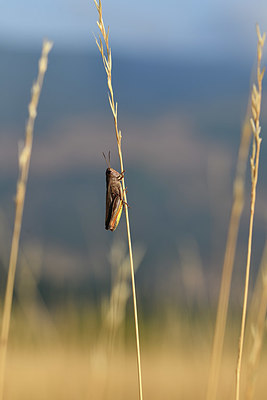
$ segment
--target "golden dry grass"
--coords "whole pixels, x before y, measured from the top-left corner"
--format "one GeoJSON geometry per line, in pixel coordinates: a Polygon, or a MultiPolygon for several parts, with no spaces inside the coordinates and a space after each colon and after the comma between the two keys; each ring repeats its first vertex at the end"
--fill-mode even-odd
{"type": "Polygon", "coordinates": [[[237,382],[236,387],[236,398],[239,399],[240,373],[243,347],[245,328],[245,322],[247,305],[251,249],[253,224],[256,194],[256,189],[259,161],[259,152],[261,139],[259,137],[260,129],[259,122],[261,103],[262,81],[264,73],[264,68],[261,72],[261,61],[265,35],[261,36],[258,24],[257,26],[257,34],[258,38],[257,53],[257,76],[258,90],[254,84],[252,92],[252,105],[251,110],[248,108],[242,132],[238,156],[235,179],[233,187],[233,199],[224,259],[221,282],[215,329],[207,394],[207,400],[212,400],[217,397],[218,381],[221,362],[228,309],[232,276],[239,229],[240,220],[244,205],[244,198],[246,170],[251,134],[250,121],[254,135],[253,146],[253,152],[251,158],[251,174],[252,178],[251,199],[250,229],[249,233],[247,263],[246,280],[244,294],[244,302],[239,347],[238,361],[236,377],[237,382]],[[249,116],[252,111],[253,118],[249,120],[249,116]]]}
{"type": "Polygon", "coordinates": [[[260,118],[262,94],[262,82],[265,69],[261,69],[262,54],[265,38],[265,32],[262,36],[258,25],[257,26],[257,34],[258,38],[257,49],[257,87],[254,83],[252,90],[252,117],[250,120],[253,134],[252,147],[252,154],[250,159],[251,173],[251,190],[250,213],[249,229],[248,240],[247,253],[246,274],[244,292],[241,327],[239,342],[238,355],[236,373],[236,400],[239,400],[240,396],[240,381],[242,361],[244,341],[245,330],[248,301],[248,292],[250,275],[251,255],[254,219],[256,196],[256,192],[258,177],[259,165],[260,147],[262,139],[260,136],[261,129],[260,124],[260,118]]]}
{"type": "Polygon", "coordinates": [[[122,177],[121,181],[122,185],[124,205],[125,214],[127,230],[127,236],[129,252],[130,268],[132,288],[132,294],[134,314],[137,360],[137,368],[139,391],[139,396],[140,400],[143,400],[142,376],[141,361],[141,353],[140,346],[138,314],[137,302],[133,256],[130,223],[128,211],[128,207],[124,173],[123,155],[122,148],[122,135],[118,125],[118,105],[115,101],[112,82],[112,62],[111,49],[109,43],[109,26],[106,32],[102,12],[102,5],[101,0],[94,0],[95,5],[97,10],[99,19],[97,23],[99,29],[102,37],[99,34],[99,40],[96,39],[96,43],[101,55],[107,78],[108,94],[109,102],[114,120],[115,135],[116,139],[120,164],[122,177]]]}
{"type": "MultiPolygon", "coordinates": [[[[11,342],[8,353],[5,400],[37,400],[52,399],[65,400],[84,399],[135,400],[138,396],[138,384],[136,372],[136,357],[133,337],[129,340],[128,335],[117,346],[111,357],[107,361],[105,343],[99,341],[99,332],[94,317],[89,317],[85,312],[77,318],[80,311],[73,306],[73,312],[61,310],[57,315],[56,329],[58,333],[58,337],[41,336],[36,325],[36,333],[30,332],[23,326],[25,317],[16,314],[11,331],[11,342]],[[85,325],[96,327],[86,336],[87,327],[82,334],[80,327],[81,319],[85,325]]],[[[167,399],[204,400],[209,370],[210,344],[210,329],[209,322],[189,320],[172,315],[163,323],[160,315],[150,323],[141,326],[146,335],[142,360],[144,384],[143,389],[145,398],[157,400],[167,399]]],[[[217,400],[232,398],[234,394],[234,373],[236,361],[236,341],[238,329],[237,321],[233,321],[231,331],[228,337],[222,364],[217,400]]],[[[257,400],[265,399],[266,383],[267,354],[264,352],[259,369],[255,396],[257,400]]]]}
{"type": "Polygon", "coordinates": [[[41,56],[39,62],[38,76],[32,88],[32,95],[30,103],[28,107],[29,115],[28,120],[26,125],[25,140],[19,154],[19,176],[17,184],[16,200],[16,207],[14,225],[9,263],[8,275],[3,312],[1,331],[0,352],[0,399],[3,398],[4,383],[6,356],[9,333],[10,322],[14,287],[15,277],[18,255],[20,236],[24,206],[27,183],[32,150],[33,137],[33,133],[39,99],[43,84],[44,77],[47,69],[48,55],[53,45],[51,41],[44,40],[41,56]]]}

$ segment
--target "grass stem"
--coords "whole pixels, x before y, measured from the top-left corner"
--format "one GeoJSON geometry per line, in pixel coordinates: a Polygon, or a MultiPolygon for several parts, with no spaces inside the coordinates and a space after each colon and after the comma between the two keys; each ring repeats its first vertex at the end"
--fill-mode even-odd
{"type": "Polygon", "coordinates": [[[251,400],[254,398],[254,394],[256,387],[256,383],[258,368],[260,360],[260,356],[262,348],[265,329],[265,323],[267,307],[267,242],[266,240],[261,263],[258,275],[256,290],[254,288],[254,307],[250,311],[252,315],[251,316],[250,332],[251,338],[251,347],[249,355],[248,367],[247,369],[246,388],[245,392],[246,396],[246,400],[251,400]]]}
{"type": "Polygon", "coordinates": [[[253,133],[252,154],[250,159],[251,173],[251,190],[250,213],[249,231],[247,253],[246,273],[245,280],[241,326],[238,351],[238,355],[236,373],[236,386],[235,399],[239,400],[240,396],[240,380],[242,360],[243,353],[244,339],[246,320],[248,297],[249,280],[250,276],[251,254],[253,231],[257,183],[258,179],[259,160],[261,140],[260,133],[261,129],[259,120],[261,108],[262,88],[262,81],[264,74],[264,68],[262,71],[261,68],[262,50],[264,45],[265,37],[265,32],[262,37],[261,35],[259,27],[257,24],[257,34],[258,38],[257,51],[257,81],[258,87],[253,84],[252,95],[252,102],[251,106],[252,110],[252,117],[250,120],[253,133]]]}
{"type": "Polygon", "coordinates": [[[236,175],[233,187],[233,199],[229,225],[225,252],[223,266],[219,298],[217,310],[215,329],[211,359],[207,395],[207,400],[212,400],[217,398],[218,383],[222,357],[223,347],[226,325],[233,268],[236,250],[237,239],[239,230],[241,214],[242,214],[244,202],[244,194],[246,167],[248,156],[251,133],[251,128],[248,117],[246,117],[243,127],[241,137],[236,170],[236,175]]]}
{"type": "Polygon", "coordinates": [[[39,61],[39,69],[37,79],[32,88],[32,97],[28,108],[29,112],[29,116],[26,126],[25,142],[23,147],[19,154],[19,176],[17,186],[15,220],[10,255],[8,274],[3,313],[0,347],[0,400],[3,400],[4,389],[5,369],[7,348],[9,332],[13,294],[16,268],[18,255],[20,235],[21,229],[24,205],[29,168],[32,149],[33,135],[34,125],[37,113],[37,108],[45,74],[47,68],[48,54],[52,47],[52,43],[44,40],[41,57],[39,61]]]}
{"type": "MultiPolygon", "coordinates": [[[[107,77],[107,82],[109,93],[109,101],[114,120],[116,138],[120,163],[121,172],[124,171],[123,158],[122,154],[121,141],[122,137],[121,132],[118,127],[117,108],[117,103],[115,103],[111,77],[112,63],[111,50],[109,44],[109,29],[106,31],[104,24],[102,13],[102,5],[101,1],[94,0],[98,12],[99,18],[97,23],[105,44],[107,56],[105,55],[103,43],[101,38],[99,35],[99,42],[96,38],[96,43],[101,54],[107,77]]],[[[138,313],[136,295],[136,289],[135,280],[133,259],[131,237],[129,217],[127,203],[127,197],[125,187],[125,180],[123,176],[122,181],[122,185],[124,197],[126,222],[129,252],[131,275],[133,302],[134,312],[135,328],[137,359],[138,372],[139,394],[140,400],[143,400],[142,378],[141,365],[141,358],[139,334],[138,313]]]]}

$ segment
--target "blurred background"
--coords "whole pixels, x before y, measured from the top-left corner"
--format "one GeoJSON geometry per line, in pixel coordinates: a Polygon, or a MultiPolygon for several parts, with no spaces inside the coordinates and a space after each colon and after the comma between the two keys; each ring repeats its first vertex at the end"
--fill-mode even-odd
{"type": "MultiPolygon", "coordinates": [[[[154,333],[165,329],[165,340],[176,339],[177,329],[185,339],[196,320],[201,327],[205,318],[209,321],[201,342],[208,358],[210,346],[232,199],[232,187],[242,127],[250,94],[251,82],[255,80],[256,43],[256,21],[263,32],[267,30],[267,4],[265,0],[247,1],[198,1],[179,2],[103,0],[104,25],[110,26],[110,41],[113,59],[113,87],[118,105],[119,125],[121,129],[133,246],[135,250],[137,290],[142,324],[153,319],[149,326],[154,333]],[[187,322],[184,333],[175,326],[173,314],[187,322]]],[[[15,308],[20,316],[15,324],[31,342],[48,330],[68,333],[72,320],[81,344],[81,331],[87,344],[89,324],[95,337],[108,313],[118,276],[124,276],[125,286],[121,301],[121,314],[132,313],[130,297],[129,277],[119,272],[127,257],[125,221],[123,217],[115,233],[105,231],[105,162],[101,153],[111,150],[111,167],[119,169],[112,114],[109,108],[105,71],[95,44],[97,14],[93,1],[77,0],[57,0],[29,1],[13,0],[0,5],[0,214],[0,287],[3,299],[14,218],[14,200],[18,171],[18,142],[23,140],[32,83],[37,75],[37,65],[44,36],[54,42],[38,110],[23,222],[15,294],[15,308]]],[[[252,270],[255,277],[261,259],[266,235],[267,147],[265,137],[267,117],[265,93],[263,100],[261,122],[263,136],[258,187],[252,261],[252,270]]],[[[232,310],[240,310],[246,254],[250,193],[250,175],[248,171],[244,213],[242,217],[233,279],[232,310]]],[[[125,328],[131,338],[132,323],[130,318],[125,328]]],[[[152,343],[148,327],[143,340],[152,343]]],[[[14,343],[20,343],[13,327],[14,343]]]]}

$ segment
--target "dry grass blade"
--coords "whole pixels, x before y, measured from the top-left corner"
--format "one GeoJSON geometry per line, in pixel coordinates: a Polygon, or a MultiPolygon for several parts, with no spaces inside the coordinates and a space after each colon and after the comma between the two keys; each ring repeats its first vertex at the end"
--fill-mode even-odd
{"type": "MultiPolygon", "coordinates": [[[[118,128],[117,109],[117,104],[114,100],[114,96],[112,84],[112,63],[111,50],[109,44],[109,29],[106,31],[104,24],[102,13],[102,7],[101,0],[98,2],[94,0],[98,12],[99,18],[97,23],[105,44],[105,49],[100,35],[98,40],[96,39],[97,46],[101,54],[107,77],[107,82],[109,93],[109,101],[114,120],[116,138],[120,163],[121,171],[122,173],[124,171],[121,142],[122,137],[121,132],[118,128]]],[[[129,252],[131,275],[133,299],[136,337],[137,357],[138,372],[139,394],[139,398],[142,400],[143,398],[142,381],[140,348],[138,316],[136,295],[135,282],[133,259],[130,228],[128,209],[126,205],[125,211],[127,231],[129,252]]],[[[125,181],[123,176],[122,181],[122,185],[125,205],[127,203],[127,199],[125,187],[125,181]]]]}
{"type": "Polygon", "coordinates": [[[217,398],[219,375],[221,364],[223,347],[229,300],[230,291],[234,261],[235,257],[237,240],[240,223],[240,218],[243,210],[246,167],[249,149],[251,134],[251,127],[247,116],[243,126],[237,162],[236,175],[233,188],[233,200],[228,232],[223,266],[220,291],[217,312],[215,329],[211,359],[207,396],[207,400],[212,400],[217,398]]]}
{"type": "Polygon", "coordinates": [[[247,256],[246,273],[244,293],[241,327],[239,342],[238,355],[236,373],[236,386],[235,399],[239,400],[240,396],[240,379],[242,360],[246,319],[248,298],[248,292],[250,272],[251,256],[251,252],[255,206],[256,196],[256,190],[258,178],[259,163],[260,147],[261,143],[260,132],[261,131],[259,119],[260,118],[262,91],[262,81],[265,69],[261,70],[262,51],[265,39],[265,34],[261,35],[258,25],[257,26],[257,34],[258,38],[257,51],[257,81],[258,87],[253,84],[252,97],[252,117],[250,120],[252,128],[253,134],[252,154],[250,159],[251,173],[251,192],[250,213],[249,232],[247,252],[247,256]]]}
{"type": "Polygon", "coordinates": [[[252,400],[254,397],[257,374],[256,375],[258,368],[260,359],[260,355],[262,347],[265,328],[265,323],[267,307],[267,241],[266,241],[262,258],[261,266],[259,272],[259,276],[257,281],[261,281],[256,285],[256,293],[254,293],[255,300],[254,301],[255,305],[251,311],[252,314],[251,319],[251,345],[251,349],[249,354],[248,369],[246,383],[246,389],[245,391],[247,400],[252,400]]]}
{"type": "Polygon", "coordinates": [[[37,79],[32,88],[32,97],[28,108],[29,112],[29,115],[26,127],[25,142],[23,147],[19,153],[19,176],[17,185],[15,218],[10,255],[8,275],[5,298],[1,333],[0,352],[0,399],[3,400],[6,356],[9,331],[12,303],[15,276],[18,254],[20,234],[21,228],[27,182],[31,155],[33,138],[33,132],[35,120],[37,113],[37,108],[45,74],[47,68],[48,54],[52,47],[52,42],[44,41],[41,57],[39,61],[39,69],[37,79]]]}

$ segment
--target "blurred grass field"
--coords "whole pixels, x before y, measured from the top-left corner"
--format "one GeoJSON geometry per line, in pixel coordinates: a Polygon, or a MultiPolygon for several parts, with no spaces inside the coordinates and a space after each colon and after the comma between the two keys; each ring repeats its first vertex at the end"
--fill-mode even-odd
{"type": "MultiPolygon", "coordinates": [[[[62,399],[66,400],[83,399],[135,399],[139,396],[136,373],[136,357],[131,316],[128,316],[116,334],[114,347],[111,352],[108,344],[109,334],[103,327],[97,310],[93,310],[85,305],[82,309],[73,303],[63,308],[52,311],[43,319],[40,313],[33,312],[27,316],[17,306],[13,315],[7,363],[6,390],[5,400],[29,400],[62,399]]],[[[179,313],[167,309],[149,318],[141,318],[141,329],[142,361],[145,398],[159,400],[164,398],[189,400],[205,398],[209,369],[210,354],[212,341],[212,326],[211,319],[204,310],[200,313],[179,313]]],[[[231,317],[227,334],[218,394],[218,399],[232,398],[234,393],[234,373],[236,365],[239,318],[231,317]]],[[[267,359],[266,346],[264,346],[260,367],[257,373],[257,382],[255,399],[266,399],[266,381],[267,359]]],[[[242,388],[245,383],[245,370],[242,376],[242,388]]]]}

